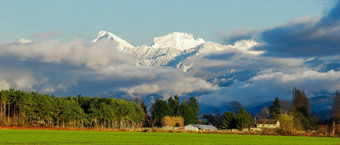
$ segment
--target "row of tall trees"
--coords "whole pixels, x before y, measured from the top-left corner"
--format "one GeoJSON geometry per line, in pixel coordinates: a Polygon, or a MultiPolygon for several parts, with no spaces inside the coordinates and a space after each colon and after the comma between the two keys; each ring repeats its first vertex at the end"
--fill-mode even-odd
{"type": "Polygon", "coordinates": [[[152,105],[150,110],[152,117],[152,126],[158,126],[158,127],[162,126],[162,120],[165,116],[176,117],[181,117],[184,119],[184,123],[185,125],[190,124],[194,124],[199,122],[199,111],[200,109],[197,100],[193,97],[192,97],[188,100],[184,100],[181,102],[178,96],[173,96],[175,97],[171,97],[167,100],[165,100],[158,98],[156,100],[152,105]]]}
{"type": "Polygon", "coordinates": [[[4,90],[0,91],[0,125],[13,126],[33,126],[56,127],[88,128],[106,128],[110,129],[123,128],[132,128],[141,126],[144,120],[144,113],[142,108],[135,103],[123,99],[94,97],[94,98],[80,96],[74,97],[57,97],[48,95],[44,95],[34,92],[28,92],[10,89],[11,90],[4,90]]]}

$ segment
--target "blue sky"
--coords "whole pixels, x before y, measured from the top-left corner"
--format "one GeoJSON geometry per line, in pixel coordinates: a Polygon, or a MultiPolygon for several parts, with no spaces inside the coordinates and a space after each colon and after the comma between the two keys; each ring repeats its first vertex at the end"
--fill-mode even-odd
{"type": "Polygon", "coordinates": [[[10,0],[0,0],[0,42],[12,41],[24,37],[30,39],[38,39],[31,36],[37,33],[58,32],[63,35],[53,38],[65,41],[69,41],[75,38],[81,38],[85,40],[92,40],[100,30],[106,30],[115,34],[121,37],[134,45],[151,44],[154,37],[164,35],[175,31],[192,33],[196,37],[201,37],[208,41],[221,42],[217,34],[222,31],[229,33],[236,29],[248,29],[261,30],[273,27],[303,16],[317,16],[322,14],[331,7],[332,1],[318,0],[292,0],[284,1],[262,0],[192,0],[176,0],[172,1],[158,0],[101,0],[97,1],[89,0],[74,1],[64,0],[36,0],[32,1],[10,0]]]}

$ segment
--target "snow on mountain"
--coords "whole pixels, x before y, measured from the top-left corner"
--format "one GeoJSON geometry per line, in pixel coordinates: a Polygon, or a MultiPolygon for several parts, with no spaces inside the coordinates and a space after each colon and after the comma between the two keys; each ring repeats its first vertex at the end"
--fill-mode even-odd
{"type": "Polygon", "coordinates": [[[15,42],[22,43],[31,43],[32,41],[25,38],[20,38],[22,39],[19,39],[15,42]]]}
{"type": "Polygon", "coordinates": [[[103,31],[103,30],[99,32],[97,36],[92,42],[96,42],[101,40],[102,39],[106,39],[111,40],[116,43],[117,47],[116,45],[117,50],[121,51],[125,48],[133,48],[134,46],[130,44],[126,41],[115,35],[109,32],[105,31],[103,31]]]}
{"type": "Polygon", "coordinates": [[[131,48],[126,48],[121,51],[124,53],[126,53],[130,55],[137,60],[137,63],[141,65],[153,66],[157,66],[166,65],[169,61],[173,60],[176,56],[178,56],[182,54],[182,51],[178,49],[170,48],[161,48],[163,49],[158,48],[154,48],[149,46],[143,45],[141,46],[139,46],[131,48]]]}
{"type": "Polygon", "coordinates": [[[180,50],[185,50],[191,48],[193,48],[206,42],[201,38],[195,39],[192,34],[178,32],[174,32],[167,35],[154,38],[152,47],[155,48],[176,48],[180,50]]]}
{"type": "Polygon", "coordinates": [[[192,34],[177,32],[171,33],[164,36],[156,37],[154,38],[153,45],[149,46],[145,45],[135,47],[130,44],[124,40],[113,34],[106,31],[100,31],[96,39],[93,40],[94,43],[102,39],[108,39],[116,42],[117,46],[117,50],[130,55],[137,60],[137,64],[141,65],[154,66],[166,66],[180,68],[184,71],[189,71],[194,65],[187,59],[193,56],[197,56],[230,50],[231,51],[237,51],[256,55],[262,53],[258,51],[253,51],[249,49],[258,43],[253,40],[244,40],[237,42],[233,45],[224,45],[212,42],[207,42],[200,38],[195,39],[192,34]]]}

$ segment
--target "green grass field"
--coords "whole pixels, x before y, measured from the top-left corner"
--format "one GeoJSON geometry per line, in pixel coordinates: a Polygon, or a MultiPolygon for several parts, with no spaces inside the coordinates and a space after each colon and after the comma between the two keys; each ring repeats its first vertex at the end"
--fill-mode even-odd
{"type": "Polygon", "coordinates": [[[95,145],[112,144],[224,144],[247,145],[263,145],[267,144],[280,145],[320,145],[324,144],[331,145],[336,144],[340,145],[340,138],[331,138],[309,137],[281,136],[271,136],[249,135],[212,134],[184,133],[159,133],[137,132],[123,132],[101,131],[82,131],[60,130],[27,130],[5,129],[0,129],[0,144],[44,144],[48,145],[55,144],[91,144],[95,145]]]}

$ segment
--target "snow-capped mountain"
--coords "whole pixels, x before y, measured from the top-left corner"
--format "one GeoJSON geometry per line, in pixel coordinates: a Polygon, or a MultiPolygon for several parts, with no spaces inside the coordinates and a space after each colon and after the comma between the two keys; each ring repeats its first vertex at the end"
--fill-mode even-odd
{"type": "Polygon", "coordinates": [[[186,33],[175,32],[167,35],[154,38],[153,45],[151,46],[144,45],[135,47],[130,44],[126,41],[111,33],[106,31],[100,31],[97,37],[92,41],[95,42],[99,41],[102,39],[107,39],[115,42],[117,50],[130,55],[134,57],[137,61],[137,63],[142,65],[159,66],[166,65],[172,60],[176,57],[184,54],[189,52],[185,50],[191,49],[206,42],[202,38],[196,39],[193,36],[193,35],[186,33]]]}
{"type": "Polygon", "coordinates": [[[194,38],[192,34],[185,33],[175,32],[164,36],[154,38],[152,47],[155,48],[176,48],[180,50],[184,50],[188,49],[193,48],[206,42],[201,38],[195,39],[194,38]]]}
{"type": "Polygon", "coordinates": [[[258,44],[255,40],[241,40],[236,42],[232,45],[225,45],[213,42],[205,41],[201,38],[195,39],[192,34],[176,32],[168,34],[163,36],[155,37],[151,46],[145,45],[135,47],[124,40],[113,34],[106,31],[100,31],[97,38],[92,42],[96,42],[102,39],[107,39],[111,40],[117,44],[116,49],[133,57],[138,65],[153,66],[163,66],[176,68],[181,70],[184,72],[188,72],[207,81],[217,85],[225,87],[231,85],[234,80],[245,80],[249,79],[255,75],[257,71],[231,72],[227,70],[217,73],[205,72],[195,68],[203,62],[197,62],[197,57],[200,60],[206,56],[214,54],[219,54],[219,52],[226,53],[242,53],[248,55],[254,55],[254,56],[264,53],[260,51],[255,51],[250,48],[258,44]]]}
{"type": "Polygon", "coordinates": [[[180,68],[184,71],[189,71],[192,65],[187,59],[193,56],[198,56],[206,54],[214,53],[227,50],[234,51],[239,51],[247,53],[256,54],[262,53],[258,51],[251,51],[248,49],[257,44],[257,42],[250,40],[245,40],[235,43],[235,45],[224,45],[212,42],[206,42],[201,38],[195,39],[192,34],[177,32],[171,33],[164,36],[155,37],[151,46],[144,45],[135,47],[130,44],[126,41],[111,33],[106,31],[100,31],[96,39],[93,40],[94,43],[102,39],[107,39],[111,40],[117,44],[117,50],[130,55],[136,59],[138,64],[142,65],[153,66],[168,66],[173,67],[180,68]],[[185,62],[185,65],[182,64],[185,62]]]}
{"type": "Polygon", "coordinates": [[[97,36],[92,42],[97,42],[103,39],[107,39],[113,41],[116,45],[117,50],[121,51],[125,48],[130,48],[134,47],[134,46],[130,44],[126,41],[115,35],[109,32],[105,31],[103,31],[103,30],[99,32],[97,36]]]}

